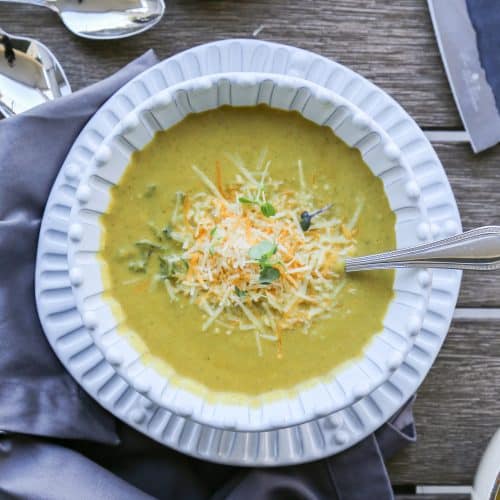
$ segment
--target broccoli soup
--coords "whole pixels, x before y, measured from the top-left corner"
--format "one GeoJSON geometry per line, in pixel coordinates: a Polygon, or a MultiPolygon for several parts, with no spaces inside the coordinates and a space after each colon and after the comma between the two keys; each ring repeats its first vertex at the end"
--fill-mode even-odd
{"type": "Polygon", "coordinates": [[[176,381],[194,383],[212,391],[256,395],[279,389],[288,389],[331,372],[346,362],[360,355],[372,336],[381,331],[383,319],[393,295],[393,271],[345,274],[342,266],[345,257],[389,250],[395,248],[395,218],[385,195],[382,182],[365,165],[358,150],[347,147],[329,128],[318,126],[297,114],[260,106],[249,108],[225,107],[189,116],[171,129],[158,133],[143,150],[135,152],[119,183],[111,189],[111,203],[101,220],[103,231],[100,256],[107,282],[107,297],[121,314],[123,334],[140,341],[152,363],[174,373],[176,381]]]}

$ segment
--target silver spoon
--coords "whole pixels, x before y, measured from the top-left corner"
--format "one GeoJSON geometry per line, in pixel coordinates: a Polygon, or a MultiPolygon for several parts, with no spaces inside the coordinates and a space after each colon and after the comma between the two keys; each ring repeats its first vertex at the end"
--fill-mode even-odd
{"type": "Polygon", "coordinates": [[[421,245],[415,247],[366,256],[346,259],[344,268],[348,272],[379,269],[419,267],[430,268],[464,269],[487,271],[500,269],[500,226],[485,226],[441,240],[421,245]]]}
{"type": "Polygon", "coordinates": [[[29,4],[47,7],[58,14],[67,28],[77,36],[92,39],[113,39],[129,37],[145,31],[155,25],[163,16],[165,9],[164,0],[0,0],[0,2],[29,4]]]}
{"type": "Polygon", "coordinates": [[[30,38],[13,36],[0,29],[0,113],[7,117],[17,114],[43,103],[71,93],[70,85],[60,64],[50,50],[43,44],[30,38]]]}

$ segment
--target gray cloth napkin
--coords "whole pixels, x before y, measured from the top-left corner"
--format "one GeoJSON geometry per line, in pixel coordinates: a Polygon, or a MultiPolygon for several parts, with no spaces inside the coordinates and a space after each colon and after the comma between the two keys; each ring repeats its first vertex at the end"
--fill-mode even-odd
{"type": "Polygon", "coordinates": [[[83,392],[59,362],[46,341],[36,312],[33,287],[35,258],[40,222],[48,195],[56,175],[75,138],[92,115],[111,95],[133,77],[157,62],[155,54],[150,51],[108,79],[64,98],[33,109],[24,114],[0,121],[0,429],[5,431],[96,440],[111,443],[119,442],[114,427],[114,420],[83,392]]]}
{"type": "Polygon", "coordinates": [[[40,222],[47,197],[56,175],[73,141],[91,116],[118,89],[131,78],[156,62],[155,54],[150,51],[108,79],[69,96],[0,122],[0,433],[0,488],[0,499],[67,500],[107,500],[187,498],[246,499],[315,499],[364,500],[369,497],[384,500],[394,498],[384,462],[405,444],[416,439],[410,403],[387,424],[357,445],[336,456],[310,464],[274,469],[245,469],[215,465],[184,456],[151,440],[116,420],[86,395],[61,365],[51,350],[41,329],[35,308],[33,285],[35,255],[40,222]]]}

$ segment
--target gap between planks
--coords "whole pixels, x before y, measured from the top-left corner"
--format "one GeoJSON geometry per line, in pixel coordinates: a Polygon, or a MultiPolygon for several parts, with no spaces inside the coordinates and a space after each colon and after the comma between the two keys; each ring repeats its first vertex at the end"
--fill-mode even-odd
{"type": "Polygon", "coordinates": [[[442,130],[423,130],[425,135],[431,142],[454,143],[470,143],[468,132],[464,131],[450,130],[452,131],[442,130]]]}
{"type": "Polygon", "coordinates": [[[473,494],[472,486],[443,485],[421,485],[416,487],[416,494],[432,494],[436,495],[453,494],[473,494]]]}

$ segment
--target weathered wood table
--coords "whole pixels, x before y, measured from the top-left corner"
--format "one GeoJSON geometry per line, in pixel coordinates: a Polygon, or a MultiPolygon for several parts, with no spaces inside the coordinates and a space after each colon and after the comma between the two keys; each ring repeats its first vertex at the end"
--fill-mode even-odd
{"type": "MultiPolygon", "coordinates": [[[[317,52],[346,65],[370,79],[397,99],[429,135],[449,177],[459,206],[465,230],[481,225],[500,223],[500,146],[477,156],[473,155],[466,139],[443,69],[425,0],[401,0],[395,3],[378,0],[168,0],[168,11],[162,22],[152,30],[135,38],[112,42],[93,42],[75,38],[63,26],[55,15],[46,9],[17,5],[0,4],[0,26],[9,32],[36,37],[53,49],[66,71],[74,90],[103,78],[149,48],[154,48],[161,59],[200,43],[231,37],[249,37],[262,25],[258,38],[290,44],[317,52]]],[[[470,274],[466,272],[453,325],[438,360],[419,391],[415,411],[419,437],[416,445],[408,447],[389,465],[391,478],[399,498],[469,498],[456,493],[450,495],[414,494],[416,485],[470,485],[482,451],[500,422],[500,274],[470,274]]]]}

